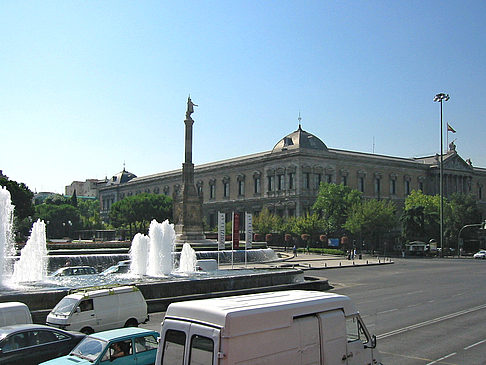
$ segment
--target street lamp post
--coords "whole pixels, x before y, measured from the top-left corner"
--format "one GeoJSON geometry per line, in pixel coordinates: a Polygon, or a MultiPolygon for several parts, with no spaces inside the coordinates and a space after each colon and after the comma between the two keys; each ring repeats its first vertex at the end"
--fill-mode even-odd
{"type": "Polygon", "coordinates": [[[440,248],[441,248],[440,252],[440,256],[443,257],[443,243],[444,229],[443,225],[444,221],[443,208],[443,114],[442,107],[443,101],[448,101],[450,97],[448,94],[440,93],[435,96],[433,100],[440,103],[440,163],[440,184],[439,182],[440,190],[440,248]]]}

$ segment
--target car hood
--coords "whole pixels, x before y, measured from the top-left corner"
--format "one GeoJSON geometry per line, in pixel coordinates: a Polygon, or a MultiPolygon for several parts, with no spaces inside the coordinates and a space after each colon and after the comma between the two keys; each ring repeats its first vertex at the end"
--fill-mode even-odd
{"type": "Polygon", "coordinates": [[[66,355],[66,356],[59,357],[42,363],[39,365],[83,365],[94,364],[89,361],[75,356],[66,355]]]}

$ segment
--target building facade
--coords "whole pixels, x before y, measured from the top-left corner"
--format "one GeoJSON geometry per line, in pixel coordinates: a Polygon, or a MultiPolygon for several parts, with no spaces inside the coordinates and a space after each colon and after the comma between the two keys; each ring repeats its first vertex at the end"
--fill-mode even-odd
{"type": "MultiPolygon", "coordinates": [[[[196,166],[194,170],[194,181],[199,195],[203,197],[203,217],[208,227],[215,227],[217,223],[217,211],[225,212],[228,220],[233,211],[257,214],[265,208],[283,217],[300,216],[309,211],[315,201],[321,182],[342,184],[361,191],[365,198],[390,199],[402,207],[407,196],[413,190],[420,190],[429,195],[439,194],[439,155],[416,158],[404,158],[341,150],[328,148],[317,136],[303,130],[300,126],[297,130],[279,140],[271,151],[264,152],[196,166]]],[[[106,216],[113,203],[126,197],[144,192],[174,196],[182,186],[182,170],[169,171],[138,178],[124,170],[110,180],[99,183],[98,188],[102,214],[106,216]]],[[[476,197],[484,218],[486,214],[485,188],[486,184],[486,169],[474,167],[469,160],[463,160],[452,143],[443,158],[444,197],[456,193],[469,193],[476,197]]]]}

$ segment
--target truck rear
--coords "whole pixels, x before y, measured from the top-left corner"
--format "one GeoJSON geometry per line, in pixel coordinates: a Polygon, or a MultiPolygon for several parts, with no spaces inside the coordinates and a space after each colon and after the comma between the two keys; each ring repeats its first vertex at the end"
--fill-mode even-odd
{"type": "Polygon", "coordinates": [[[380,364],[379,354],[376,348],[376,337],[370,335],[351,300],[347,296],[314,291],[291,290],[229,297],[198,300],[170,304],[162,325],[156,365],[176,364],[225,365],[276,364],[280,365],[317,364],[329,365],[340,364],[380,364]]]}

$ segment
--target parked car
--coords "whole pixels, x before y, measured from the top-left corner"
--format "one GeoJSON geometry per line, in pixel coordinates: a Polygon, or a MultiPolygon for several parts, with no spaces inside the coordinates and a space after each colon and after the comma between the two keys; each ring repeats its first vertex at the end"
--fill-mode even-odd
{"type": "Polygon", "coordinates": [[[473,257],[476,259],[486,259],[486,250],[480,250],[480,251],[474,254],[473,257]]]}
{"type": "Polygon", "coordinates": [[[61,365],[65,364],[88,365],[108,364],[119,365],[132,364],[143,365],[154,364],[155,362],[158,343],[157,338],[159,334],[155,331],[134,327],[104,331],[89,335],[72,350],[70,354],[65,356],[42,363],[45,365],[61,365]]]}
{"type": "Polygon", "coordinates": [[[15,325],[0,327],[0,362],[2,365],[15,364],[35,364],[68,354],[86,335],[81,333],[62,330],[43,325],[31,324],[17,324],[15,325]]]}
{"type": "Polygon", "coordinates": [[[69,266],[71,267],[66,267],[60,268],[50,275],[56,277],[63,276],[67,276],[88,275],[92,275],[97,274],[97,272],[95,268],[90,266],[69,266]]]}
{"type": "Polygon", "coordinates": [[[126,260],[118,262],[118,264],[112,266],[103,271],[100,275],[119,274],[124,274],[129,272],[130,270],[130,260],[126,260]]]}

